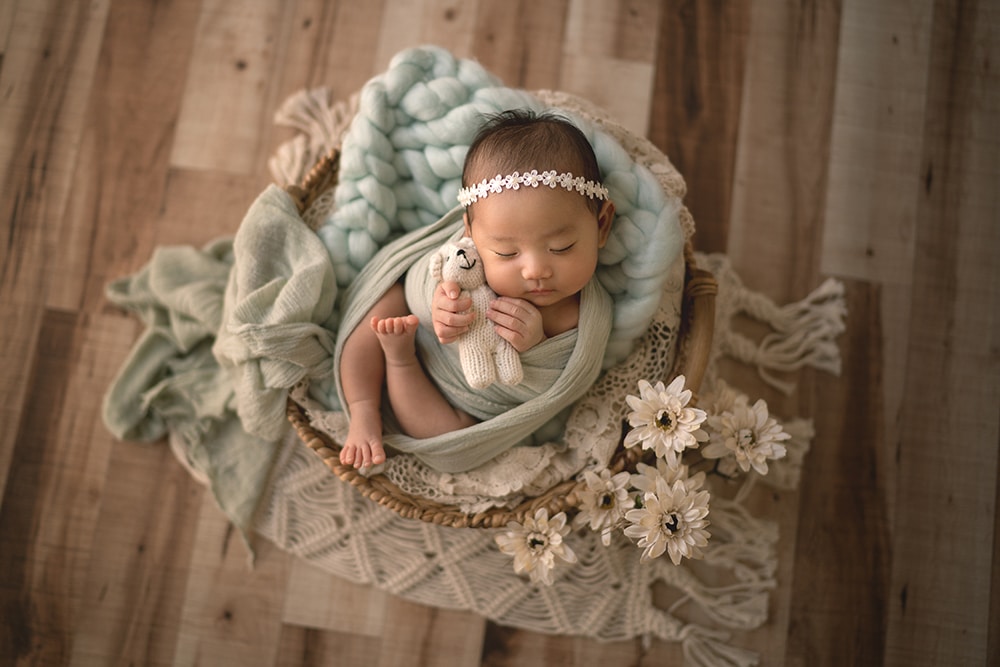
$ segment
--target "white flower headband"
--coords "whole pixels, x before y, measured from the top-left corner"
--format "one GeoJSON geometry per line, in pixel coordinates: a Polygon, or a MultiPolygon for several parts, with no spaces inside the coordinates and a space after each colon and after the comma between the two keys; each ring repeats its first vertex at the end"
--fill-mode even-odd
{"type": "Polygon", "coordinates": [[[523,185],[529,187],[547,186],[553,189],[558,186],[570,191],[575,191],[592,199],[605,200],[609,199],[608,189],[601,184],[567,172],[559,173],[553,170],[539,173],[536,169],[522,174],[516,171],[506,176],[498,175],[491,179],[485,179],[479,183],[459,190],[457,198],[462,206],[467,207],[492,193],[500,193],[503,189],[517,190],[523,185]]]}

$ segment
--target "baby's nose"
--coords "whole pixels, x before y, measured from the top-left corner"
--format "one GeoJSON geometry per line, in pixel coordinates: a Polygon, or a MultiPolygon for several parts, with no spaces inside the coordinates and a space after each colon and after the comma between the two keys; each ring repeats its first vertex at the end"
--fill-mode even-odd
{"type": "Polygon", "coordinates": [[[551,269],[548,263],[541,258],[529,257],[525,261],[522,270],[523,277],[528,280],[535,280],[550,277],[551,273],[551,269]]]}

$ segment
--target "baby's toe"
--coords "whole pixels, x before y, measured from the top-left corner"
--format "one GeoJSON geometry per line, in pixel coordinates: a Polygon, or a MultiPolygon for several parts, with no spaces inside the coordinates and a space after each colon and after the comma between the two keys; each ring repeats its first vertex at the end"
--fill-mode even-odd
{"type": "Polygon", "coordinates": [[[355,455],[355,448],[351,446],[345,446],[340,453],[340,462],[344,465],[349,465],[353,464],[355,455]]]}

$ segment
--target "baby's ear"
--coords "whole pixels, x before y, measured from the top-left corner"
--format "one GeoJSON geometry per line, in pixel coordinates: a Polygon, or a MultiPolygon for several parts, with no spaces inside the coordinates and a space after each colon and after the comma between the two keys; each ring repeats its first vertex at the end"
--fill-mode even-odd
{"type": "Polygon", "coordinates": [[[614,204],[611,200],[607,200],[602,204],[597,217],[599,235],[598,240],[598,248],[604,248],[612,228],[612,224],[615,216],[615,208],[614,204]]]}

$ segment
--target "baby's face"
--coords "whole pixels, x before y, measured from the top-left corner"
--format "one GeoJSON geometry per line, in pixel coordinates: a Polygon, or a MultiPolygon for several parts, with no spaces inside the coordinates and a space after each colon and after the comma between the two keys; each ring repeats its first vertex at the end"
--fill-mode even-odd
{"type": "Polygon", "coordinates": [[[473,219],[471,224],[466,220],[466,233],[471,236],[481,255],[488,284],[499,295],[525,299],[540,309],[576,296],[591,278],[596,270],[598,251],[606,242],[614,211],[612,203],[604,202],[598,217],[588,208],[586,198],[577,193],[540,186],[536,188],[526,187],[494,194],[473,204],[473,219]]]}

